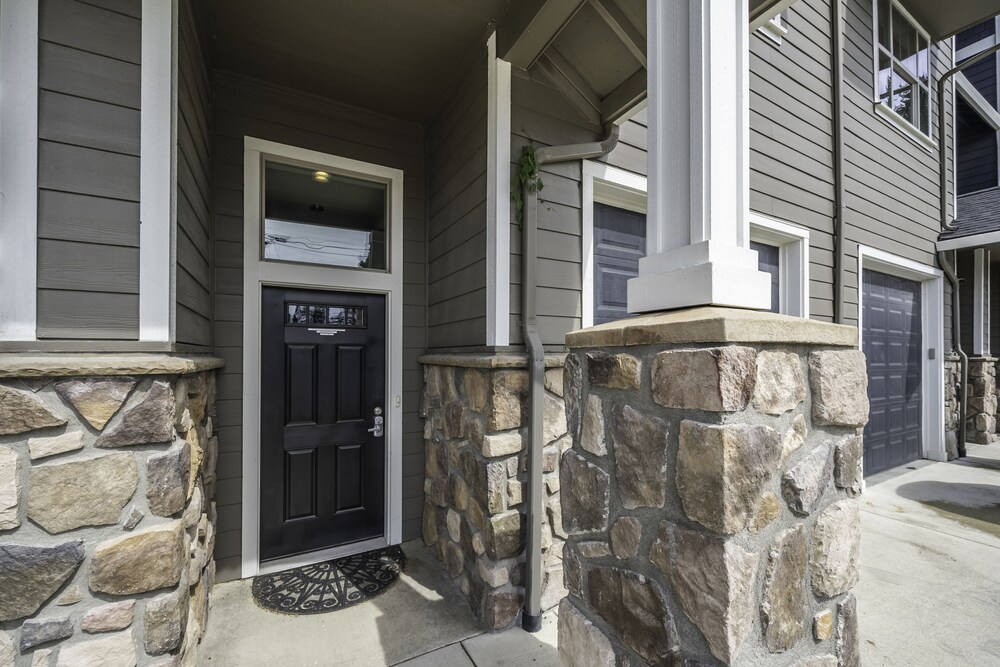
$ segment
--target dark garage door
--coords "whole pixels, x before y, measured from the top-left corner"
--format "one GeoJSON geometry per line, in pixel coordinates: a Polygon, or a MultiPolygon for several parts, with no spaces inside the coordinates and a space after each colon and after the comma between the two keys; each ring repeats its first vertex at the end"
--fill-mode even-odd
{"type": "Polygon", "coordinates": [[[918,459],[922,453],[921,422],[922,356],[920,283],[865,269],[863,273],[863,349],[866,355],[869,382],[870,418],[864,432],[864,473],[868,475],[918,459]]]}

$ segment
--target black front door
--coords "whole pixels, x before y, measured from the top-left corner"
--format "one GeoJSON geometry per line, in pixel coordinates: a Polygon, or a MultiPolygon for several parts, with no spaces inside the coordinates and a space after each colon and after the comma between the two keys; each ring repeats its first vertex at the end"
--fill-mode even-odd
{"type": "Polygon", "coordinates": [[[384,536],[386,447],[384,432],[386,348],[385,341],[385,296],[266,287],[263,291],[261,354],[260,556],[262,561],[384,536]]]}

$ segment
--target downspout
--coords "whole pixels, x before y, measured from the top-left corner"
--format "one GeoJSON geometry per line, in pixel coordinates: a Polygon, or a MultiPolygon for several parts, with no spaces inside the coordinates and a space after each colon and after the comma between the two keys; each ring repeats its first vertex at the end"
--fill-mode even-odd
{"type": "MultiPolygon", "coordinates": [[[[957,446],[959,456],[963,458],[966,454],[966,434],[968,358],[961,345],[960,302],[960,287],[957,275],[957,250],[954,265],[950,264],[945,251],[938,251],[938,260],[952,287],[952,338],[953,348],[960,358],[960,384],[957,388],[959,407],[958,441],[957,446]]],[[[948,187],[946,163],[947,153],[946,114],[942,113],[946,84],[955,74],[995,53],[1000,51],[1000,44],[981,52],[950,69],[939,79],[937,87],[938,105],[939,189],[940,224],[943,231],[954,231],[957,227],[955,221],[949,219],[948,208],[948,187]]]]}
{"type": "MultiPolygon", "coordinates": [[[[522,334],[527,351],[529,375],[529,432],[527,473],[529,478],[526,553],[525,599],[521,626],[528,632],[538,632],[541,628],[541,591],[543,580],[541,549],[541,536],[544,513],[543,460],[544,434],[544,351],[537,327],[537,192],[522,186],[523,219],[522,232],[522,334]]],[[[537,165],[598,158],[611,152],[618,143],[619,126],[610,124],[604,141],[542,148],[536,152],[537,165]]]]}
{"type": "Polygon", "coordinates": [[[843,88],[844,84],[842,55],[843,49],[842,0],[831,0],[831,41],[833,80],[833,135],[832,139],[833,151],[835,209],[834,214],[834,259],[835,263],[834,276],[834,321],[842,325],[845,320],[844,284],[846,257],[845,208],[845,187],[844,180],[845,166],[843,145],[844,127],[843,100],[843,88]]]}
{"type": "MultiPolygon", "coordinates": [[[[938,251],[938,260],[952,287],[952,331],[953,347],[960,358],[960,379],[956,390],[958,394],[959,408],[958,440],[957,445],[958,457],[966,457],[966,422],[967,400],[968,358],[961,346],[961,341],[959,281],[954,268],[949,262],[946,251],[938,251]]],[[[957,251],[953,251],[955,256],[957,266],[957,251]]]]}

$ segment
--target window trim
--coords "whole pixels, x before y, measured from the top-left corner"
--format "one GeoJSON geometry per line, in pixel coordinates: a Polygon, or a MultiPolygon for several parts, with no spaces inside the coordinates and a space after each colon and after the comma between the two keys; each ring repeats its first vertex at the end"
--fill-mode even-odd
{"type": "MultiPolygon", "coordinates": [[[[878,0],[871,0],[872,16],[872,99],[875,113],[895,128],[927,150],[932,151],[938,148],[938,142],[935,136],[936,126],[935,119],[935,102],[940,114],[940,100],[935,100],[935,79],[933,71],[933,43],[928,33],[922,26],[902,5],[898,0],[885,0],[905,18],[928,43],[928,71],[929,77],[927,88],[929,98],[928,105],[928,134],[924,134],[920,129],[881,101],[879,93],[879,58],[880,48],[878,36],[878,0]]],[[[890,60],[894,66],[897,61],[891,53],[890,60]]]]}
{"type": "Polygon", "coordinates": [[[785,26],[783,13],[780,12],[757,28],[757,32],[761,35],[767,38],[780,47],[783,37],[787,35],[789,29],[785,26]]]}
{"type": "MultiPolygon", "coordinates": [[[[647,177],[599,162],[584,160],[582,171],[582,223],[581,292],[581,324],[583,328],[593,326],[594,308],[594,203],[601,203],[640,213],[647,214],[647,177]]],[[[751,211],[748,215],[750,227],[750,240],[779,246],[779,291],[781,300],[780,313],[809,319],[809,229],[751,211]]]]}
{"type": "Polygon", "coordinates": [[[808,229],[751,211],[748,217],[750,225],[750,241],[779,247],[779,313],[804,318],[809,318],[809,244],[810,234],[808,229]]]}

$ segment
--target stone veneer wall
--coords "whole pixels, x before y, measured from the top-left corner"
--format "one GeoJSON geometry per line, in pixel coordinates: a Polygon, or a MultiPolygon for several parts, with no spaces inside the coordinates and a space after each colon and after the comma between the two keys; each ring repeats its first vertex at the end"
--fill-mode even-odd
{"type": "MultiPolygon", "coordinates": [[[[664,344],[609,348],[583,342],[566,358],[564,387],[573,446],[561,459],[562,518],[569,534],[564,551],[565,585],[570,590],[559,611],[559,648],[564,665],[737,665],[854,666],[859,664],[855,598],[850,593],[859,575],[860,519],[855,497],[861,490],[862,427],[868,419],[866,364],[862,352],[841,347],[763,344],[704,347],[664,344]]],[[[775,326],[833,326],[782,318],[775,326]]],[[[650,341],[649,332],[639,332],[638,340],[650,341]]]]}
{"type": "MultiPolygon", "coordinates": [[[[0,380],[0,665],[195,665],[198,642],[205,629],[209,591],[214,575],[214,502],[217,442],[213,433],[216,360],[181,366],[199,372],[164,375],[140,364],[129,376],[39,377],[0,380]]],[[[171,361],[159,370],[179,366],[171,361]]]]}
{"type": "Polygon", "coordinates": [[[961,374],[960,357],[954,353],[949,353],[944,359],[945,440],[947,459],[952,460],[958,457],[958,429],[960,416],[959,397],[959,387],[961,383],[961,374]]]}
{"type": "MultiPolygon", "coordinates": [[[[420,414],[425,418],[425,500],[422,522],[424,544],[433,548],[447,571],[465,595],[475,616],[490,630],[500,630],[514,623],[523,604],[525,518],[527,495],[525,447],[528,379],[524,358],[511,356],[437,355],[423,358],[425,383],[420,414]]],[[[562,357],[548,357],[545,379],[544,479],[547,497],[542,536],[544,577],[542,593],[543,610],[556,606],[564,595],[561,548],[565,533],[562,528],[558,466],[562,453],[570,447],[562,391],[562,357]]]]}
{"type": "Polygon", "coordinates": [[[966,438],[968,443],[987,444],[997,441],[997,407],[996,358],[984,356],[968,358],[967,408],[966,423],[966,438]]]}

